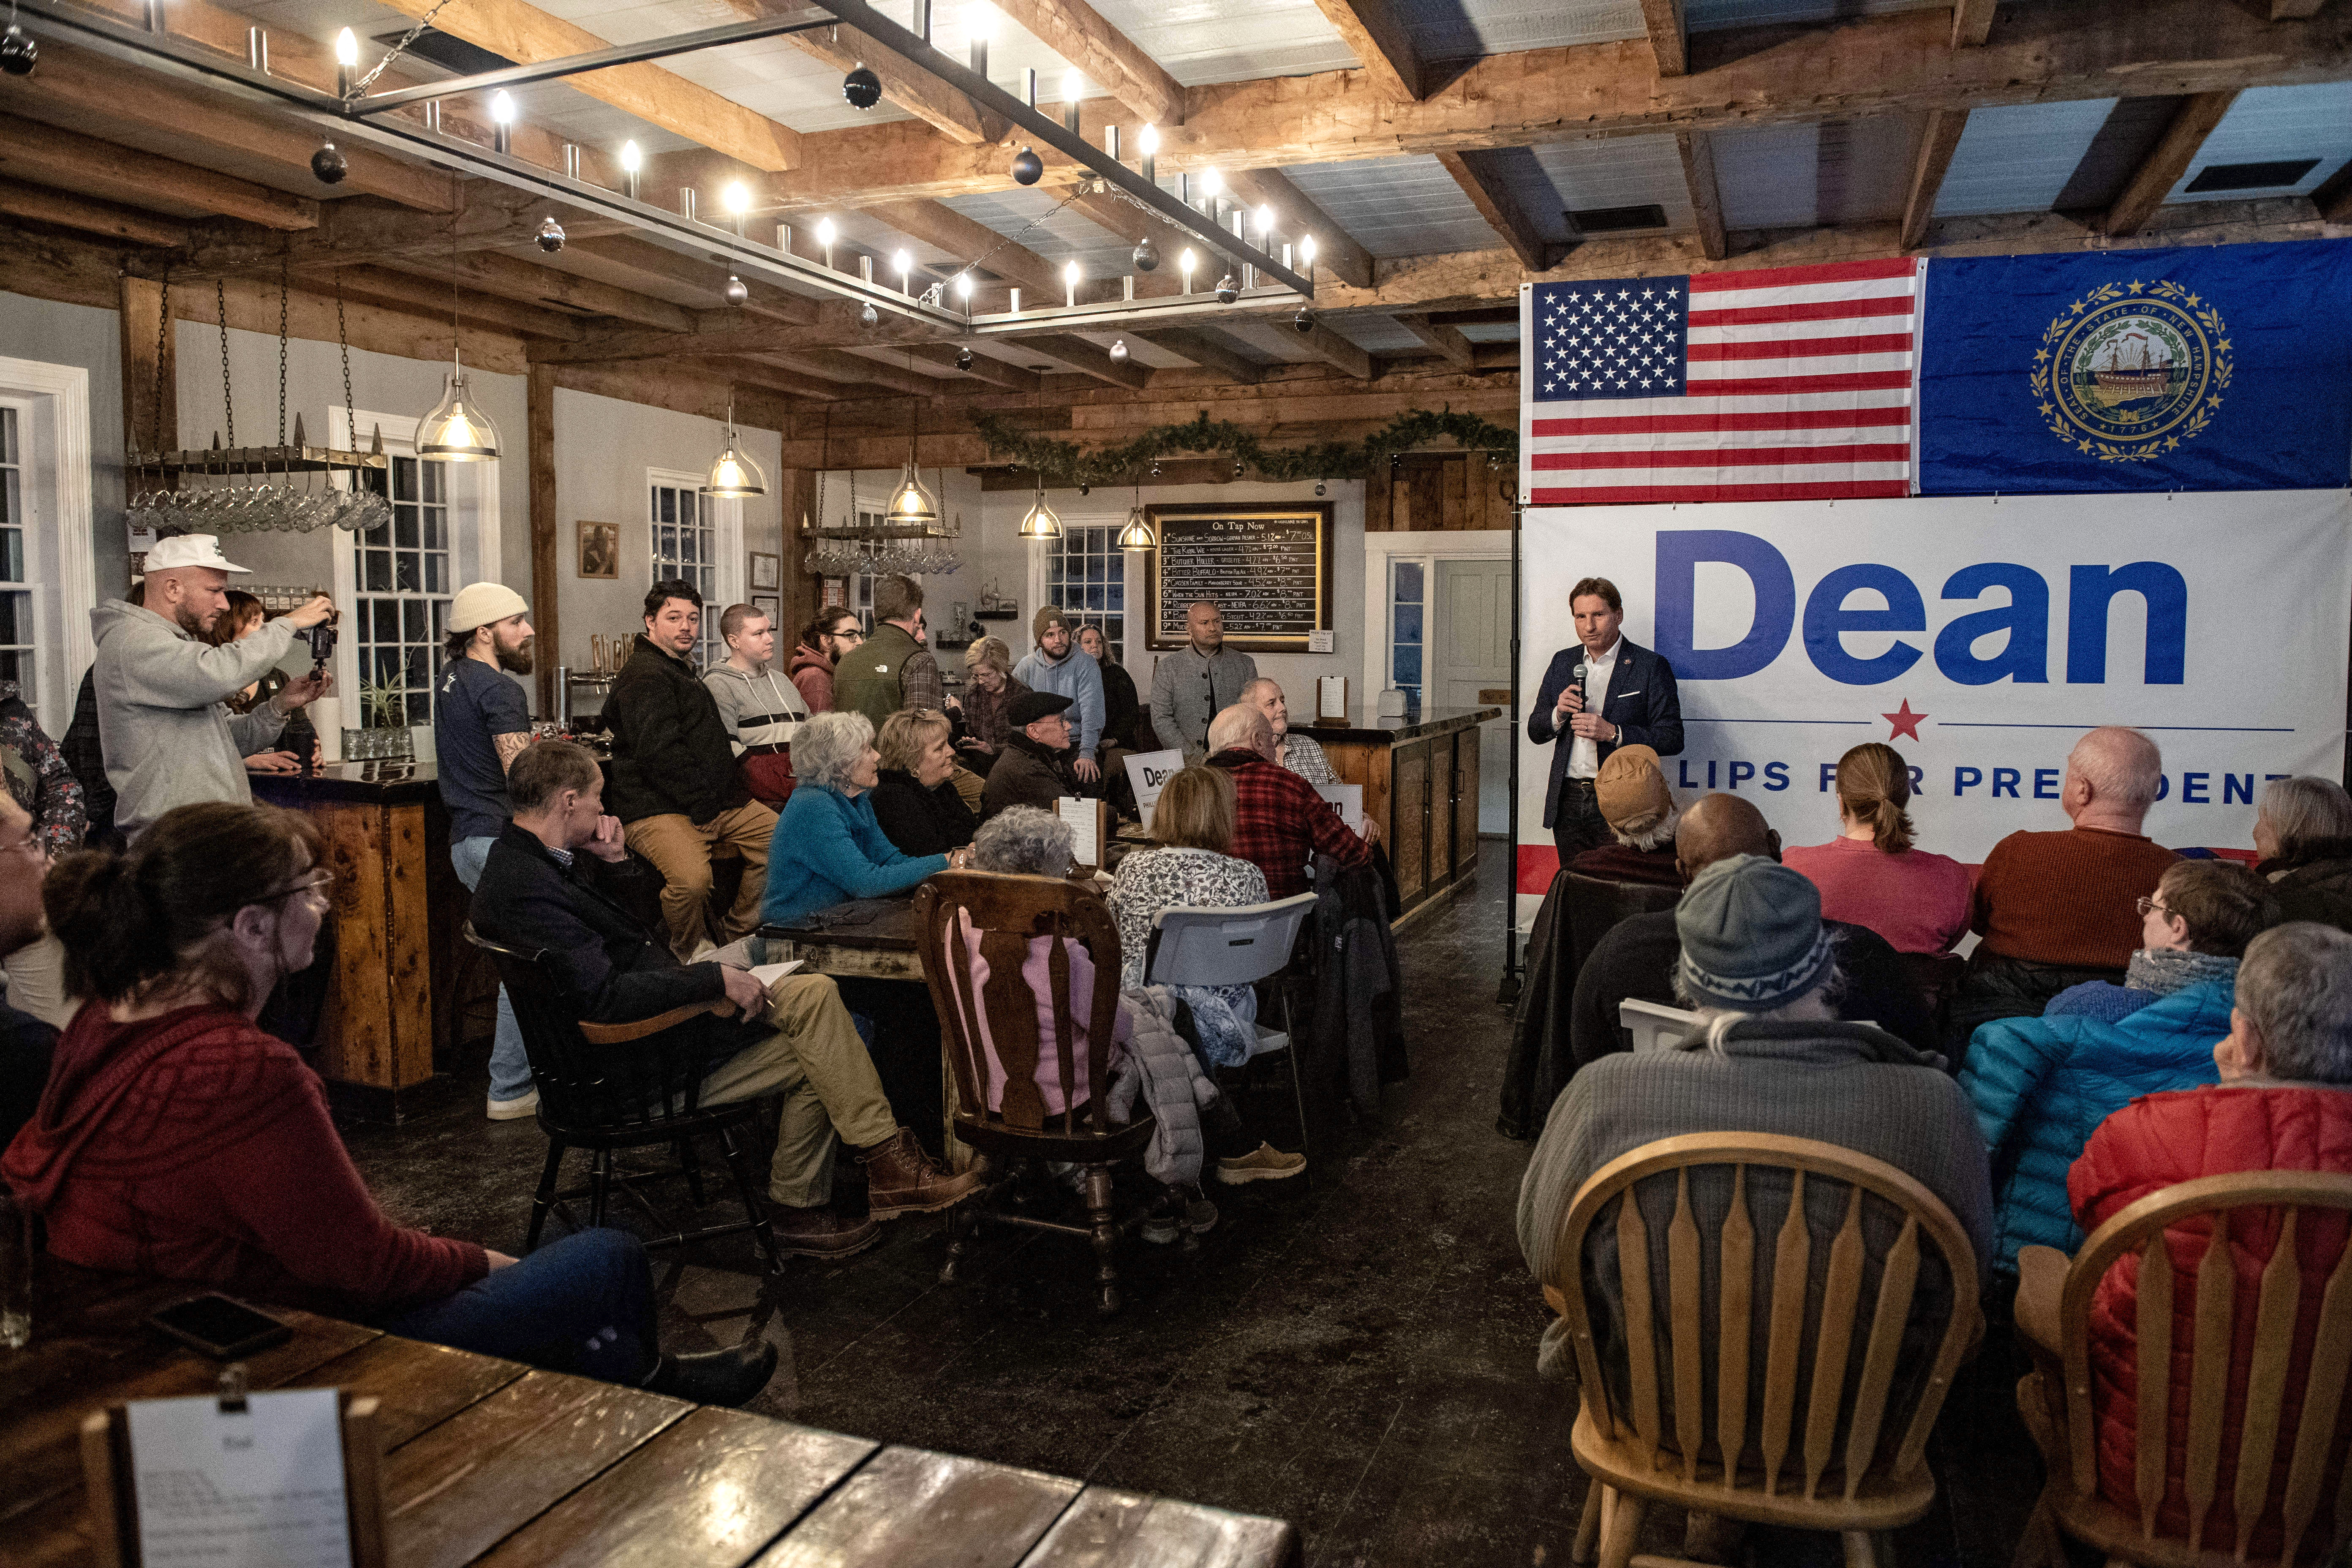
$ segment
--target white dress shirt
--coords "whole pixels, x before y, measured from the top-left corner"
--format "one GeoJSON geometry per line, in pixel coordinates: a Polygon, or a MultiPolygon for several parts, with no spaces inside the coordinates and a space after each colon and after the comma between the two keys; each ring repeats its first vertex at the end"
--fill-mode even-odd
{"type": "MultiPolygon", "coordinates": [[[[1583,687],[1584,712],[1598,715],[1604,703],[1613,668],[1623,645],[1622,636],[1599,658],[1587,654],[1583,687]]],[[[1571,778],[1591,779],[1596,777],[1600,769],[1599,742],[1589,736],[1574,735],[1566,775],[1571,778]]]]}

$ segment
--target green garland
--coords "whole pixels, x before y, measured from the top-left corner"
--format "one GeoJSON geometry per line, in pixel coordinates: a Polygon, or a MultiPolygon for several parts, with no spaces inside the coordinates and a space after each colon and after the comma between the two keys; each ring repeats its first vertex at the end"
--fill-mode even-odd
{"type": "Polygon", "coordinates": [[[1180,455],[1222,454],[1264,479],[1279,482],[1363,479],[1402,453],[1426,448],[1441,437],[1451,438],[1462,450],[1486,450],[1492,459],[1516,469],[1518,446],[1517,432],[1472,415],[1446,410],[1407,413],[1358,443],[1323,443],[1305,447],[1266,447],[1245,427],[1211,419],[1204,411],[1190,422],[1156,427],[1121,445],[1093,448],[1025,433],[988,413],[973,415],[972,425],[991,453],[1034,470],[1054,488],[1140,481],[1157,458],[1180,455]]]}

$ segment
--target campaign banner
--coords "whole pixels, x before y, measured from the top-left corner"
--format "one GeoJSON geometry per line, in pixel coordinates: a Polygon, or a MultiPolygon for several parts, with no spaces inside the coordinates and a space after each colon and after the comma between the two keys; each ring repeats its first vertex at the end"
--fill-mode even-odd
{"type": "Polygon", "coordinates": [[[2352,244],[2318,241],[1933,261],[1927,268],[1919,394],[1921,492],[1951,494],[2304,489],[2346,485],[2352,477],[2352,244]]]}
{"type": "MultiPolygon", "coordinates": [[[[1676,672],[1685,743],[1663,764],[1678,805],[1717,790],[1753,798],[1789,846],[1825,843],[1839,833],[1832,772],[1841,754],[1866,740],[1890,742],[1910,765],[1920,847],[1975,864],[2009,831],[2066,826],[2059,799],[2066,753],[2084,731],[2105,723],[2137,726],[2161,747],[2165,777],[2146,831],[2164,845],[2249,848],[2256,800],[2266,780],[2294,773],[2343,776],[2352,609],[2352,496],[2333,490],[1539,509],[1524,513],[1523,690],[1530,701],[1555,651],[1576,641],[1566,587],[1587,574],[1610,578],[1624,599],[1623,637],[1660,652],[1676,672]]],[[[1528,742],[1520,712],[1519,916],[1524,924],[1549,887],[1558,859],[1541,816],[1553,747],[1528,742]]]]}

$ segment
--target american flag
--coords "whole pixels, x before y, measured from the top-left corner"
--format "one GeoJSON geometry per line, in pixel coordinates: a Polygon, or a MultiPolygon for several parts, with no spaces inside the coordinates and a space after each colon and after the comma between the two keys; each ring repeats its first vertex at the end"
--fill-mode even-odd
{"type": "Polygon", "coordinates": [[[1523,331],[1522,417],[1524,482],[1531,505],[1822,499],[1906,495],[1912,479],[1919,264],[1912,258],[1738,272],[1538,284],[1530,289],[1523,331]]]}

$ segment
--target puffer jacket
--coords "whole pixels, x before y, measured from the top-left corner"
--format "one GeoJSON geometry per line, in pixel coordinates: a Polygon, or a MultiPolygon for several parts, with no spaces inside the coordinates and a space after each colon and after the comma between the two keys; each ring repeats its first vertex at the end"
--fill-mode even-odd
{"type": "Polygon", "coordinates": [[[2073,1254],[2084,1237],[2074,1223],[2066,1189],[2068,1170],[2098,1124],[2138,1096],[2215,1083],[2212,1047],[2230,1031],[2234,983],[2217,981],[2184,988],[2113,1022],[2081,1015],[2003,1019],[1978,1029],[1960,1078],[1988,1148],[1996,1195],[1996,1269],[2014,1273],[2019,1247],[2038,1243],[2073,1254]]]}
{"type": "MultiPolygon", "coordinates": [[[[2114,1115],[2095,1132],[2071,1173],[2067,1187],[2077,1220],[2087,1233],[2142,1196],[2196,1177],[2252,1170],[2352,1171],[2352,1087],[2260,1079],[2144,1097],[2114,1115]]],[[[2101,1283],[2090,1307],[2089,1344],[2098,1482],[2103,1497],[2136,1520],[2137,1264],[2127,1257],[2101,1283]]],[[[2237,1536],[2233,1503],[2244,1398],[2254,1346],[2261,1277],[2278,1241],[2278,1212],[2242,1208],[2231,1218],[2230,1236],[2236,1286],[2232,1314],[2231,1392],[2221,1415],[2220,1468],[2203,1540],[2227,1552],[2237,1536]]],[[[2186,1535],[2189,1514],[2184,1488],[2187,1413],[2200,1265],[2210,1233],[2203,1221],[2179,1225],[2167,1231],[2174,1270],[2170,1441],[2159,1526],[2168,1535],[2186,1535]]],[[[2294,1434],[2300,1420],[2324,1290],[2347,1245],[2346,1216],[2306,1209],[2295,1228],[2303,1287],[2281,1398],[2284,1433],[2294,1434]]],[[[2274,1506],[2252,1534],[2252,1557],[2276,1556],[2282,1542],[2274,1506]]],[[[2284,1494],[2291,1441],[2281,1441],[2274,1454],[2270,1497],[2284,1494]]],[[[2352,1399],[2338,1408],[2333,1442],[2339,1454],[2352,1423],[2352,1399]]]]}
{"type": "Polygon", "coordinates": [[[1122,992],[1132,1027],[1126,1052],[1116,1063],[1107,1105],[1115,1121],[1131,1120],[1139,1097],[1154,1119],[1154,1129],[1142,1158],[1147,1174],[1167,1185],[1192,1185],[1199,1181],[1206,1148],[1200,1111],[1218,1092],[1174,1025],[1176,999],[1167,986],[1134,987],[1122,992]]]}

